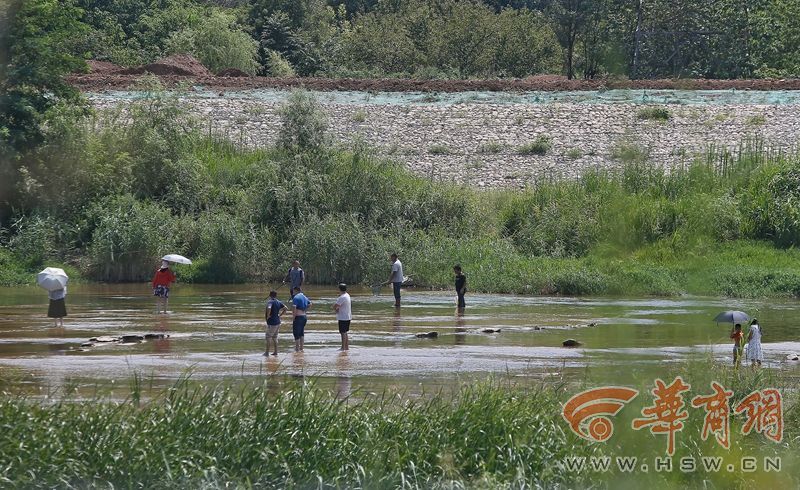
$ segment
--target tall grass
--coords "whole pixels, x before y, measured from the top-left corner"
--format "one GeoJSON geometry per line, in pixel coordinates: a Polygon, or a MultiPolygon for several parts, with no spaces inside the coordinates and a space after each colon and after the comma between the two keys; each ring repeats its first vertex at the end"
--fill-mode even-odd
{"type": "Polygon", "coordinates": [[[186,380],[145,400],[141,395],[142,381],[136,377],[131,383],[132,394],[126,401],[52,399],[45,402],[7,394],[0,398],[0,460],[4,462],[0,482],[13,487],[91,486],[138,487],[256,486],[290,488],[326,487],[369,488],[505,488],[544,487],[675,488],[747,488],[753,485],[771,485],[776,488],[793,488],[800,477],[796,442],[800,414],[796,386],[767,370],[732,369],[701,360],[664,367],[659,376],[668,383],[678,375],[693,386],[685,398],[708,393],[713,380],[733,391],[732,406],[756,389],[777,388],[783,393],[785,441],[776,445],[759,434],[741,435],[742,416],[731,417],[731,450],[720,449],[713,440],[700,440],[704,411],[687,407],[690,415],[683,430],[676,435],[676,457],[718,456],[736,465],[743,456],[779,456],[784,460],[782,473],[753,472],[608,472],[574,471],[562,465],[566,457],[611,456],[664,457],[666,445],[664,436],[630,429],[630,422],[652,401],[653,371],[620,373],[615,383],[639,389],[640,395],[613,419],[615,433],[607,442],[590,444],[571,433],[561,415],[562,403],[581,390],[605,385],[609,375],[597,370],[589,371],[584,385],[516,385],[501,379],[414,397],[388,392],[379,395],[359,392],[340,400],[328,391],[297,382],[275,391],[269,379],[261,385],[201,387],[186,380]]]}
{"type": "Polygon", "coordinates": [[[585,444],[562,430],[557,392],[549,388],[507,391],[511,387],[499,384],[465,388],[454,394],[410,399],[388,393],[338,400],[325,391],[300,384],[287,391],[272,394],[267,387],[201,389],[182,382],[149,402],[138,402],[138,395],[121,403],[101,400],[74,403],[67,400],[44,404],[8,396],[0,399],[0,457],[4,466],[0,481],[11,486],[110,486],[159,488],[181,486],[353,487],[366,488],[431,487],[462,483],[551,485],[581,480],[552,463],[568,455],[590,453],[585,444]]]}

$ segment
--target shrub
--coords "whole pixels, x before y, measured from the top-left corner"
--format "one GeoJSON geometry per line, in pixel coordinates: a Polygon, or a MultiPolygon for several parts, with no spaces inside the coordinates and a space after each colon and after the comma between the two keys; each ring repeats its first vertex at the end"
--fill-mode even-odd
{"type": "Polygon", "coordinates": [[[292,78],[297,76],[295,71],[290,62],[286,59],[278,52],[274,50],[268,50],[267,57],[267,65],[268,75],[279,78],[292,78]]]}
{"type": "Polygon", "coordinates": [[[504,148],[504,144],[494,141],[490,141],[480,146],[477,151],[482,154],[496,154],[502,152],[504,148]]]}
{"type": "Polygon", "coordinates": [[[196,242],[194,252],[197,262],[192,273],[191,280],[195,282],[212,283],[229,283],[266,280],[272,276],[273,267],[270,235],[265,228],[224,213],[219,212],[203,214],[195,224],[196,242]]]}
{"type": "Polygon", "coordinates": [[[277,143],[279,147],[291,153],[310,152],[318,151],[326,147],[328,143],[327,127],[328,128],[327,114],[314,96],[305,91],[297,90],[290,95],[288,99],[278,110],[281,120],[281,127],[278,134],[277,143]]]}
{"type": "Polygon", "coordinates": [[[173,246],[175,240],[172,231],[173,217],[169,210],[157,204],[139,201],[134,196],[127,194],[97,203],[90,212],[89,220],[94,226],[87,257],[89,262],[87,267],[92,278],[104,281],[140,281],[150,279],[159,258],[164,254],[178,252],[173,246]]]}
{"type": "Polygon", "coordinates": [[[291,252],[284,256],[297,257],[308,271],[308,277],[311,282],[327,284],[335,284],[340,282],[355,283],[361,282],[363,277],[363,258],[367,245],[366,238],[358,221],[353,215],[332,214],[324,217],[313,215],[307,216],[296,227],[292,237],[291,252]]]}
{"type": "Polygon", "coordinates": [[[567,151],[566,156],[568,158],[574,160],[580,159],[583,155],[583,152],[578,148],[571,148],[571,149],[567,151]]]}
{"type": "Polygon", "coordinates": [[[664,122],[670,119],[671,115],[668,109],[663,107],[646,107],[638,110],[636,114],[637,118],[643,120],[652,120],[664,122]]]}
{"type": "Polygon", "coordinates": [[[517,151],[521,155],[544,155],[552,148],[552,142],[549,136],[543,135],[539,135],[535,140],[519,147],[517,151]]]}
{"type": "Polygon", "coordinates": [[[449,147],[443,144],[435,144],[428,148],[428,153],[432,155],[450,155],[451,151],[449,147]]]}

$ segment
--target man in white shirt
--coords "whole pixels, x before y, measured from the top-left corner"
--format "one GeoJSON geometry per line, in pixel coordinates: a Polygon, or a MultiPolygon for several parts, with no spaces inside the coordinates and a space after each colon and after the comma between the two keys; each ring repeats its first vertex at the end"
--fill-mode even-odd
{"type": "Polygon", "coordinates": [[[400,305],[401,296],[400,291],[403,280],[403,271],[402,264],[399,260],[397,254],[391,254],[390,259],[392,263],[392,269],[388,280],[384,284],[392,283],[395,300],[395,307],[399,307],[400,305]]]}
{"type": "Polygon", "coordinates": [[[347,291],[347,286],[343,283],[339,284],[340,295],[335,303],[334,308],[338,322],[338,326],[342,344],[340,350],[345,351],[349,350],[349,341],[348,334],[352,317],[351,308],[351,298],[347,291]]]}

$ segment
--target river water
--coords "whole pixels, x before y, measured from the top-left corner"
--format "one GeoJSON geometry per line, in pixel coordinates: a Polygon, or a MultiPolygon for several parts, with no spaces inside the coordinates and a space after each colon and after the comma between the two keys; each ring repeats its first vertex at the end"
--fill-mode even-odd
{"type": "Polygon", "coordinates": [[[280,356],[264,358],[264,301],[269,289],[268,285],[175,286],[167,315],[157,315],[148,285],[70,285],[64,329],[54,327],[46,316],[47,294],[35,287],[0,288],[0,389],[45,394],[65,387],[125,393],[135,372],[150,387],[168,386],[187,374],[196,382],[245,382],[265,377],[287,380],[303,377],[347,393],[357,388],[375,391],[398,388],[417,392],[452,385],[460,381],[507,375],[521,382],[555,379],[605,379],[616,382],[634,373],[655,374],[665,364],[711,357],[718,363],[731,363],[730,325],[716,325],[711,318],[724,309],[741,309],[759,317],[764,331],[765,365],[788,376],[800,375],[800,362],[787,360],[787,355],[800,353],[800,302],[789,300],[736,300],[694,297],[674,298],[576,298],[470,294],[464,314],[457,313],[452,293],[405,290],[401,309],[395,309],[389,289],[376,296],[369,290],[354,290],[350,352],[339,353],[339,338],[332,306],[339,292],[331,288],[312,288],[306,292],[313,302],[306,331],[306,352],[294,354],[290,323],[284,322],[280,333],[280,356]],[[113,343],[82,347],[91,337],[163,332],[168,338],[129,344],[113,343]],[[583,343],[581,347],[569,349],[560,345],[569,337],[583,343]],[[438,338],[416,338],[415,333],[437,331],[438,338]],[[500,329],[488,334],[483,329],[500,329]]]}

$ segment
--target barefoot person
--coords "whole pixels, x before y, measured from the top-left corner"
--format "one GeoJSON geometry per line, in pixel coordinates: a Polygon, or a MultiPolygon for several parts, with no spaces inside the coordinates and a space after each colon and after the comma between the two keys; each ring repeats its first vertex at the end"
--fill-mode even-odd
{"type": "Polygon", "coordinates": [[[748,334],[747,353],[746,358],[751,361],[751,367],[762,366],[763,356],[761,344],[762,331],[757,319],[754,318],[751,323],[748,334]]]}
{"type": "Polygon", "coordinates": [[[294,260],[285,277],[283,283],[285,284],[288,280],[290,284],[290,299],[294,297],[294,292],[295,288],[301,288],[304,284],[305,279],[305,275],[303,270],[300,266],[299,260],[294,260]]]}
{"type": "Polygon", "coordinates": [[[347,290],[346,284],[340,282],[339,287],[340,294],[334,306],[338,323],[338,327],[341,338],[341,351],[345,351],[349,350],[349,339],[348,334],[350,327],[352,317],[351,312],[351,298],[347,290]]]}
{"type": "Polygon", "coordinates": [[[273,346],[272,356],[277,356],[278,346],[277,338],[282,316],[287,311],[287,307],[281,301],[277,299],[277,292],[273,290],[269,294],[269,299],[266,304],[265,315],[266,325],[266,349],[263,356],[268,356],[270,352],[270,346],[273,346]]]}
{"type": "Polygon", "coordinates": [[[157,298],[156,307],[156,311],[157,315],[162,309],[164,314],[166,314],[169,295],[170,284],[176,281],[176,276],[169,268],[169,263],[163,260],[160,267],[156,272],[152,281],[153,295],[157,298]]]}
{"type": "Polygon", "coordinates": [[[401,303],[401,287],[403,280],[403,271],[402,264],[397,255],[393,253],[390,257],[392,265],[390,275],[388,279],[384,284],[392,284],[395,301],[395,307],[400,307],[401,303]]]}
{"type": "Polygon", "coordinates": [[[295,352],[303,352],[304,348],[304,330],[307,323],[307,311],[312,303],[303,293],[300,287],[296,287],[292,289],[293,295],[292,304],[293,302],[293,336],[295,340],[295,352]]]}
{"type": "Polygon", "coordinates": [[[453,270],[455,274],[455,287],[457,295],[457,308],[464,308],[465,306],[466,280],[466,276],[462,272],[462,267],[458,264],[454,266],[453,270]]]}
{"type": "Polygon", "coordinates": [[[54,327],[64,327],[63,319],[67,314],[65,303],[65,299],[67,292],[66,285],[62,288],[51,291],[48,291],[49,303],[47,316],[54,319],[54,327]]]}
{"type": "Polygon", "coordinates": [[[735,324],[735,325],[729,337],[734,341],[733,352],[733,361],[734,367],[738,367],[740,361],[743,335],[742,328],[740,324],[735,324]]]}

